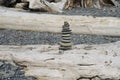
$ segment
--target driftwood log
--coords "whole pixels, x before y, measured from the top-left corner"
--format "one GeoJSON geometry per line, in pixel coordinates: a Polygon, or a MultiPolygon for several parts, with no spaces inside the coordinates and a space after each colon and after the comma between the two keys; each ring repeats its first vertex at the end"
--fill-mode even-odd
{"type": "Polygon", "coordinates": [[[43,10],[49,12],[62,12],[64,8],[65,9],[71,9],[75,7],[85,7],[83,8],[90,7],[98,8],[111,7],[120,7],[120,5],[119,1],[113,0],[0,0],[0,5],[8,7],[13,7],[18,8],[29,9],[27,8],[32,9],[36,9],[43,10]]]}
{"type": "Polygon", "coordinates": [[[50,32],[57,33],[61,32],[62,26],[65,20],[66,21],[70,23],[70,28],[71,28],[73,33],[82,34],[90,34],[101,35],[116,36],[120,36],[120,18],[110,17],[97,17],[95,18],[91,16],[87,17],[88,16],[66,15],[61,15],[45,14],[35,14],[26,12],[22,12],[5,8],[0,8],[0,29],[8,29],[25,30],[37,31],[44,32],[50,32]]]}
{"type": "Polygon", "coordinates": [[[66,51],[62,53],[59,53],[58,46],[44,45],[35,45],[17,46],[4,46],[0,45],[0,60],[7,60],[12,62],[23,67],[24,67],[24,69],[26,76],[32,76],[36,77],[40,80],[78,80],[83,78],[88,79],[88,80],[95,77],[99,78],[97,79],[92,79],[95,80],[105,80],[103,79],[110,80],[119,80],[120,78],[120,42],[116,42],[114,43],[105,44],[97,45],[75,45],[72,50],[66,51]]]}

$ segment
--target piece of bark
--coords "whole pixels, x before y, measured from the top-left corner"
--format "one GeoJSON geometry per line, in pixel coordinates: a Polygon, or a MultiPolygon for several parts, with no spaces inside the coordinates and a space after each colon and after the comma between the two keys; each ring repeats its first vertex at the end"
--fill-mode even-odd
{"type": "Polygon", "coordinates": [[[120,36],[120,18],[114,17],[97,17],[95,18],[91,16],[87,17],[88,16],[72,15],[61,15],[45,14],[36,14],[17,11],[5,8],[0,8],[0,29],[7,29],[24,30],[29,30],[34,31],[45,32],[60,33],[62,29],[62,25],[64,24],[64,21],[68,21],[66,22],[70,23],[70,29],[71,29],[73,33],[80,34],[86,34],[101,35],[116,36],[120,36]]]}
{"type": "Polygon", "coordinates": [[[96,76],[100,78],[101,79],[106,79],[108,78],[112,80],[116,80],[120,79],[120,56],[120,42],[116,42],[114,43],[105,44],[97,45],[83,45],[85,44],[77,45],[73,46],[73,49],[68,51],[66,51],[61,54],[59,53],[58,46],[44,45],[35,45],[17,46],[4,46],[0,45],[0,60],[7,60],[12,61],[17,64],[25,67],[24,71],[25,71],[26,76],[32,76],[36,77],[40,80],[77,80],[83,77],[86,78],[91,78],[96,76]]]}

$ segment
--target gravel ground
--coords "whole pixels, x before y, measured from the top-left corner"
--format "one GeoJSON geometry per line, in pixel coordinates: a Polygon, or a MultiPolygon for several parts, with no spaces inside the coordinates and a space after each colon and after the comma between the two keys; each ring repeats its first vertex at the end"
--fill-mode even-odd
{"type": "MultiPolygon", "coordinates": [[[[68,15],[79,15],[88,16],[101,17],[120,17],[120,6],[118,7],[110,7],[112,8],[105,7],[101,9],[93,8],[74,8],[71,10],[65,10],[64,13],[61,14],[68,15]]],[[[119,4],[120,4],[120,0],[116,0],[119,4]]]]}
{"type": "MultiPolygon", "coordinates": [[[[0,30],[0,45],[24,45],[31,44],[29,45],[34,44],[47,44],[51,45],[58,44],[60,41],[60,34],[48,33],[44,32],[40,32],[24,31],[8,30],[0,30]]],[[[75,45],[78,44],[98,44],[109,43],[117,41],[120,41],[120,37],[115,37],[105,36],[89,35],[85,35],[73,34],[72,37],[72,41],[75,45]]]]}
{"type": "Polygon", "coordinates": [[[24,72],[20,70],[22,70],[22,68],[11,64],[5,61],[0,61],[0,80],[38,80],[32,77],[25,77],[24,72]]]}

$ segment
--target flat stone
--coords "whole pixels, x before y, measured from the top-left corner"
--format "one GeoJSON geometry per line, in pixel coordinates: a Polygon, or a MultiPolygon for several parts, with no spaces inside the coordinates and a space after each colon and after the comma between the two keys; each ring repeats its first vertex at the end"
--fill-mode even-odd
{"type": "Polygon", "coordinates": [[[71,50],[73,48],[71,47],[60,47],[59,50],[71,50]]]}
{"type": "Polygon", "coordinates": [[[71,40],[71,39],[70,35],[69,37],[65,37],[65,36],[61,38],[64,40],[71,40]]]}
{"type": "Polygon", "coordinates": [[[61,45],[59,46],[70,47],[72,46],[72,43],[66,43],[60,42],[59,44],[61,45]]]}
{"type": "Polygon", "coordinates": [[[71,33],[71,30],[64,30],[63,28],[62,33],[71,33]]]}
{"type": "Polygon", "coordinates": [[[70,37],[72,35],[70,34],[62,34],[62,37],[70,37]]]}
{"type": "Polygon", "coordinates": [[[61,42],[66,43],[71,43],[71,40],[66,39],[68,40],[63,39],[62,41],[61,39],[61,42]]]}

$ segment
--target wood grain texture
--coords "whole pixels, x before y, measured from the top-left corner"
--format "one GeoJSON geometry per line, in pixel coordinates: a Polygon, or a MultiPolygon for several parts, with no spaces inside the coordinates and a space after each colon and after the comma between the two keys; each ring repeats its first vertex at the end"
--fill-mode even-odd
{"type": "Polygon", "coordinates": [[[117,80],[120,79],[120,42],[116,42],[114,43],[105,44],[97,45],[75,45],[72,50],[66,51],[60,54],[58,49],[58,45],[53,46],[49,45],[35,45],[17,46],[4,46],[0,45],[0,60],[7,60],[12,61],[17,64],[21,66],[26,66],[24,70],[27,77],[28,76],[32,76],[36,77],[40,80],[76,80],[80,78],[81,77],[92,77],[97,76],[101,79],[104,79],[109,78],[113,80],[117,80]]]}
{"type": "Polygon", "coordinates": [[[70,23],[70,27],[73,33],[82,34],[90,34],[101,35],[116,36],[120,36],[120,18],[110,17],[97,17],[95,18],[91,16],[87,17],[88,16],[71,15],[61,15],[45,14],[38,14],[34,13],[22,12],[4,8],[0,8],[0,29],[8,29],[23,30],[27,30],[43,32],[47,32],[60,33],[62,28],[62,26],[64,23],[64,21],[68,21],[70,23]]]}

